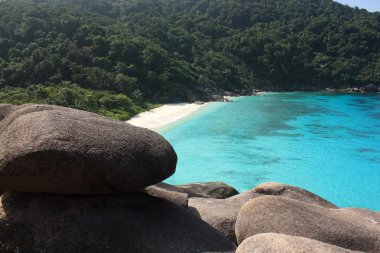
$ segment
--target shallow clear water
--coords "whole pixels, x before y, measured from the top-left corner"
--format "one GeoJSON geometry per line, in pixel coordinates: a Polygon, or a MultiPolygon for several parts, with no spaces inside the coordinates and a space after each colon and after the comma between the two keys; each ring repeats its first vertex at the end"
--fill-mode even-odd
{"type": "Polygon", "coordinates": [[[286,183],[304,188],[317,194],[341,207],[359,207],[380,210],[380,95],[356,94],[298,93],[269,93],[263,96],[237,98],[234,103],[213,103],[201,112],[162,133],[173,145],[179,157],[177,172],[167,182],[175,184],[206,181],[224,181],[242,191],[248,190],[263,182],[273,181],[286,183]]]}

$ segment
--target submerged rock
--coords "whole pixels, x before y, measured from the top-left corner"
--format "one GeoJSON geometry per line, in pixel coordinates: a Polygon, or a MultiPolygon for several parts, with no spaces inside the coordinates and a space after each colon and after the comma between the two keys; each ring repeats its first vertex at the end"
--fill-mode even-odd
{"type": "Polygon", "coordinates": [[[270,196],[263,196],[252,200],[245,204],[240,211],[236,223],[236,236],[239,243],[251,236],[263,233],[277,233],[308,238],[349,249],[367,252],[379,252],[380,246],[380,226],[376,225],[371,221],[364,219],[360,213],[354,211],[328,208],[291,199],[282,197],[270,196]]]}
{"type": "Polygon", "coordinates": [[[154,184],[165,179],[174,173],[177,160],[177,156],[171,145],[159,134],[118,121],[87,112],[55,106],[30,104],[20,106],[0,105],[0,189],[13,191],[38,193],[73,194],[98,194],[126,192],[154,184]]]}
{"type": "Polygon", "coordinates": [[[310,204],[314,204],[325,207],[330,208],[337,208],[337,206],[313,193],[295,186],[288,185],[280,183],[272,182],[266,182],[268,183],[263,183],[255,187],[252,192],[254,192],[266,195],[273,195],[285,197],[305,202],[310,204]]]}
{"type": "Polygon", "coordinates": [[[329,244],[306,238],[273,233],[267,233],[265,234],[259,234],[248,238],[243,241],[239,246],[236,253],[300,253],[359,253],[359,251],[354,251],[329,244]]]}
{"type": "Polygon", "coordinates": [[[209,225],[184,208],[164,199],[151,196],[141,192],[116,195],[82,196],[76,195],[66,196],[60,195],[5,192],[1,198],[2,206],[0,210],[0,252],[15,252],[103,252],[142,252],[184,253],[201,252],[234,252],[235,248],[234,244],[209,225]]]}

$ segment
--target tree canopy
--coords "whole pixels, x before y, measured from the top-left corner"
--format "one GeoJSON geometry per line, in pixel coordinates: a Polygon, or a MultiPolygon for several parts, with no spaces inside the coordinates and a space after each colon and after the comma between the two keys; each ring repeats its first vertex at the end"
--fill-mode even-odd
{"type": "MultiPolygon", "coordinates": [[[[81,100],[81,92],[123,96],[133,105],[143,110],[145,101],[159,102],[192,100],[202,97],[207,90],[237,90],[247,87],[268,88],[276,90],[295,90],[310,87],[336,87],[359,86],[372,83],[380,85],[380,13],[370,13],[362,9],[347,7],[330,0],[5,0],[0,2],[0,85],[3,102],[13,99],[11,94],[41,90],[53,95],[52,90],[72,90],[81,100]]],[[[74,100],[69,99],[63,105],[81,108],[74,100]]],[[[23,100],[51,102],[47,99],[29,98],[25,96],[23,100]]],[[[94,107],[89,105],[88,110],[100,111],[94,107]]],[[[136,112],[131,110],[130,116],[136,112]]]]}

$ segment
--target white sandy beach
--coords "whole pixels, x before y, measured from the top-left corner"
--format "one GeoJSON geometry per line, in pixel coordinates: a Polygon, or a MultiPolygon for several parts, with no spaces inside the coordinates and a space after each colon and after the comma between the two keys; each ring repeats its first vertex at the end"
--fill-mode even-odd
{"type": "Polygon", "coordinates": [[[133,125],[150,129],[152,130],[164,127],[175,122],[184,118],[192,114],[200,109],[208,103],[203,104],[185,103],[178,103],[176,104],[167,104],[157,108],[139,114],[135,116],[126,122],[133,125]]]}

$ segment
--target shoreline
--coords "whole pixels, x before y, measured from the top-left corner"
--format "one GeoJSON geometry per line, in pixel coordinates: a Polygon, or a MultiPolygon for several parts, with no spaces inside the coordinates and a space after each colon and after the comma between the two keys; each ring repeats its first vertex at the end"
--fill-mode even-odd
{"type": "Polygon", "coordinates": [[[147,111],[141,113],[133,117],[125,122],[132,125],[140,127],[147,128],[151,130],[156,130],[161,128],[166,127],[183,119],[195,113],[201,109],[207,106],[210,102],[200,104],[196,103],[183,103],[165,104],[157,108],[147,111]]]}
{"type": "MultiPolygon", "coordinates": [[[[164,104],[161,106],[138,114],[134,116],[130,119],[124,122],[132,125],[149,129],[154,131],[158,131],[166,128],[177,123],[186,118],[196,113],[200,110],[215,102],[227,103],[234,102],[234,98],[235,99],[240,97],[244,95],[224,95],[219,98],[219,100],[204,102],[199,101],[194,103],[185,102],[164,104]]],[[[249,96],[263,96],[268,92],[260,91],[249,96]]]]}
{"type": "Polygon", "coordinates": [[[135,126],[140,127],[147,128],[151,130],[157,130],[165,128],[180,121],[181,120],[188,117],[192,115],[201,109],[214,102],[233,102],[233,99],[243,96],[263,96],[269,92],[318,92],[341,93],[353,94],[368,93],[380,93],[378,92],[374,92],[366,91],[362,89],[331,89],[327,88],[327,89],[307,91],[303,90],[291,91],[278,91],[256,90],[249,95],[228,94],[223,95],[219,95],[218,99],[210,102],[192,103],[185,102],[177,103],[164,104],[161,106],[148,111],[143,112],[134,116],[130,119],[125,122],[135,126]]]}

